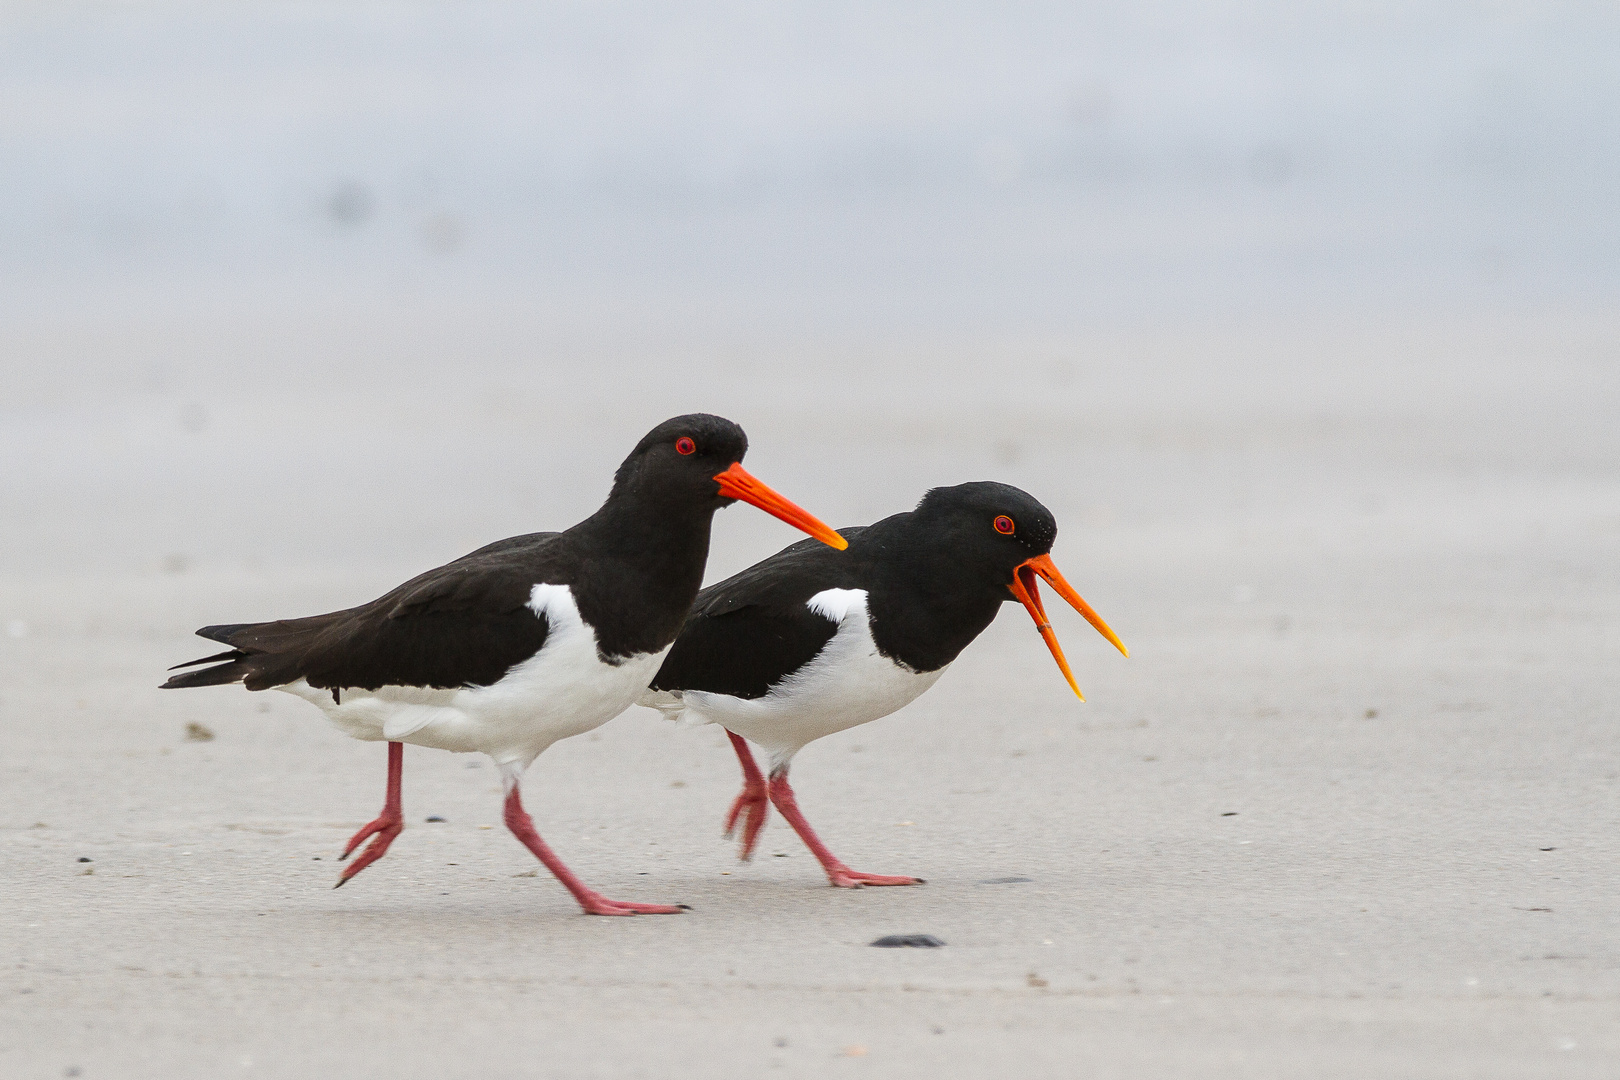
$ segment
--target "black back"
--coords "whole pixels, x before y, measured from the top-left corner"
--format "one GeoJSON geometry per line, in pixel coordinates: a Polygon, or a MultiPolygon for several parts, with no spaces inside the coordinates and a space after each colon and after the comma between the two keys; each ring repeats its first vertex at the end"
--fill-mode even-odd
{"type": "Polygon", "coordinates": [[[895,515],[872,525],[839,530],[851,546],[841,553],[812,541],[799,542],[700,593],[675,645],[651,686],[661,690],[699,690],[756,699],[816,657],[837,630],[834,623],[805,606],[812,597],[827,589],[865,589],[872,637],[880,653],[915,671],[934,671],[950,663],[993,620],[1002,603],[1014,598],[1007,588],[1017,564],[1050,550],[1057,533],[1052,513],[1025,492],[1009,485],[981,482],[931,490],[912,512],[895,515]],[[1015,523],[1012,535],[997,533],[993,522],[1004,515],[1015,523]]]}
{"type": "Polygon", "coordinates": [[[319,688],[406,686],[445,688],[489,685],[540,650],[549,626],[527,607],[535,584],[568,585],[583,619],[596,631],[601,659],[612,664],[636,654],[660,651],[674,639],[701,584],[713,513],[734,500],[722,498],[713,477],[746,454],[746,437],[736,424],[715,416],[693,414],[666,421],[647,435],[619,468],[608,501],[589,518],[563,533],[535,533],[499,541],[423,574],[361,607],[301,619],[204,627],[199,635],[233,646],[230,651],[180,666],[221,663],[172,677],[165,688],[241,682],[256,691],[302,679],[319,688]],[[682,436],[695,440],[697,451],[683,456],[674,447],[682,436]]]}

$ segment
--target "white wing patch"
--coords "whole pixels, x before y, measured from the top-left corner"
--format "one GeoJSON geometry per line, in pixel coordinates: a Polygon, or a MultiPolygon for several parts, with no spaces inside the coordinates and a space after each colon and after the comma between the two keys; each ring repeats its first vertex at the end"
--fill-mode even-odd
{"type": "Polygon", "coordinates": [[[842,624],[853,609],[858,609],[864,615],[865,611],[866,591],[856,589],[836,589],[823,590],[813,596],[806,602],[806,606],[813,612],[836,624],[842,624]]]}
{"type": "Polygon", "coordinates": [[[567,586],[541,583],[533,585],[528,606],[535,615],[548,622],[551,633],[557,633],[565,625],[571,628],[575,624],[582,624],[582,620],[573,601],[570,590],[567,586]]]}

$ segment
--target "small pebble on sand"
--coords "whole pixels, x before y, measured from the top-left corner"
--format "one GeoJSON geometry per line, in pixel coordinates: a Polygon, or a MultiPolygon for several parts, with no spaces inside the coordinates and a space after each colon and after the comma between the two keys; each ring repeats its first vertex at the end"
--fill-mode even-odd
{"type": "Polygon", "coordinates": [[[926,934],[901,934],[882,937],[869,943],[872,947],[889,948],[901,948],[905,947],[928,948],[942,947],[946,943],[935,936],[926,934]]]}

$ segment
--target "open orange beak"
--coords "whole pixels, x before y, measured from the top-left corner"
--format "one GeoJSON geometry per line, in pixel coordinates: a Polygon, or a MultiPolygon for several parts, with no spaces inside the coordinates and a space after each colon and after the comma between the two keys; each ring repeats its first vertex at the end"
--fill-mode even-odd
{"type": "Polygon", "coordinates": [[[733,463],[729,468],[714,477],[720,487],[722,497],[740,499],[770,514],[838,550],[847,549],[848,543],[839,534],[817,518],[783,497],[748,473],[739,463],[733,463]]]}
{"type": "Polygon", "coordinates": [[[1038,631],[1046,642],[1064,676],[1081,701],[1085,700],[1068,665],[1047,617],[1038,592],[1037,577],[1043,578],[1073,607],[1123,654],[1128,657],[1128,651],[1115,633],[1068,583],[1054,565],[1049,555],[1044,554],[1027,560],[1015,569],[1013,582],[1007,587],[1034,617],[1038,631]]]}

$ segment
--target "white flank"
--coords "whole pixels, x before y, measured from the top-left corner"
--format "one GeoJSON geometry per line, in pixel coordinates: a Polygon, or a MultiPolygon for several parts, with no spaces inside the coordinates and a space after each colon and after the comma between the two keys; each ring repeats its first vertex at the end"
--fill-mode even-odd
{"type": "Polygon", "coordinates": [[[549,633],[541,650],[509,671],[500,681],[486,687],[451,689],[387,686],[374,690],[342,688],[336,703],[330,690],[312,688],[303,679],[278,688],[316,704],[339,729],[357,739],[398,741],[457,752],[483,752],[500,764],[525,768],[553,742],[597,728],[633,704],[659,669],[667,650],[631,656],[616,666],[600,660],[595,631],[583,621],[567,585],[536,584],[528,605],[537,618],[547,619],[549,633]]]}
{"type": "Polygon", "coordinates": [[[884,717],[914,700],[936,682],[945,669],[918,673],[880,654],[871,636],[865,590],[830,589],[812,596],[806,607],[839,626],[831,639],[812,661],[777,684],[762,698],[748,700],[729,695],[697,691],[675,693],[648,691],[639,702],[687,723],[717,723],[759,745],[769,753],[773,770],[782,767],[804,746],[818,738],[884,717]]]}

